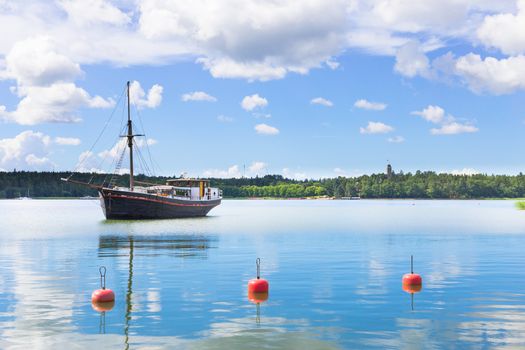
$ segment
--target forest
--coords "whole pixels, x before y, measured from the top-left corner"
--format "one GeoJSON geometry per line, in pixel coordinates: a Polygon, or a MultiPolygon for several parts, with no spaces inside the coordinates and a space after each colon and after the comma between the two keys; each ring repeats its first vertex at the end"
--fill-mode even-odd
{"type": "MultiPolygon", "coordinates": [[[[491,198],[525,198],[525,175],[488,175],[484,174],[468,175],[459,175],[439,173],[428,171],[418,171],[414,173],[375,174],[356,177],[341,177],[326,179],[297,180],[285,178],[280,175],[271,175],[249,178],[211,178],[211,185],[222,189],[225,198],[274,197],[279,198],[333,197],[338,198],[352,197],[369,198],[462,199],[491,198]]],[[[70,172],[45,172],[13,171],[11,172],[0,172],[0,198],[15,198],[27,196],[34,198],[49,198],[97,196],[97,190],[61,181],[61,178],[70,177],[70,172]]],[[[97,184],[128,186],[130,176],[93,173],[76,173],[71,177],[75,180],[97,184]]],[[[167,179],[172,177],[136,175],[135,180],[151,184],[164,184],[167,179]]]]}

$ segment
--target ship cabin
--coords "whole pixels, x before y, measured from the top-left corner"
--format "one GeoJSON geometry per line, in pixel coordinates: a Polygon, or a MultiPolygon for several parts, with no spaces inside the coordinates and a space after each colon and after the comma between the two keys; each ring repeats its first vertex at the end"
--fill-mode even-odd
{"type": "Polygon", "coordinates": [[[210,187],[210,181],[205,179],[184,179],[168,179],[165,186],[155,186],[157,187],[161,187],[167,191],[169,196],[185,199],[198,200],[214,200],[222,198],[222,189],[210,187]]]}

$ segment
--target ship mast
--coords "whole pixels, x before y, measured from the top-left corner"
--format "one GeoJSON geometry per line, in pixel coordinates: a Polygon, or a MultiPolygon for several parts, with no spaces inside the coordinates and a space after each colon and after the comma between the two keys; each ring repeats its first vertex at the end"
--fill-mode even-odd
{"type": "Polygon", "coordinates": [[[128,80],[127,85],[127,104],[128,120],[127,124],[128,128],[127,133],[128,144],[130,156],[130,191],[133,191],[134,187],[134,178],[133,155],[133,138],[134,136],[132,132],[132,125],[130,109],[130,83],[128,80]]]}

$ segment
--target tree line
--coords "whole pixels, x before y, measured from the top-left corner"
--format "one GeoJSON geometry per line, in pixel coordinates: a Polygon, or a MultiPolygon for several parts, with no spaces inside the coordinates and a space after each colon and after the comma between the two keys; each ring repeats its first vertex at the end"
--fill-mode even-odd
{"type": "MultiPolygon", "coordinates": [[[[405,198],[450,199],[499,198],[516,198],[525,197],[525,176],[521,173],[517,175],[459,175],[418,171],[414,173],[400,173],[389,176],[385,174],[375,174],[356,177],[342,177],[313,180],[297,180],[285,178],[280,175],[267,175],[262,177],[225,179],[219,178],[211,178],[211,186],[221,188],[225,198],[269,197],[286,198],[318,197],[325,196],[338,198],[347,197],[376,198],[405,198]]],[[[97,190],[61,181],[60,179],[68,177],[72,173],[60,172],[44,172],[14,171],[12,172],[0,172],[0,198],[16,198],[26,196],[35,197],[74,197],[97,196],[97,190]]],[[[78,181],[100,184],[124,186],[129,186],[129,176],[93,173],[76,173],[71,177],[78,181]]],[[[136,175],[136,181],[148,184],[164,184],[169,177],[136,175]]]]}

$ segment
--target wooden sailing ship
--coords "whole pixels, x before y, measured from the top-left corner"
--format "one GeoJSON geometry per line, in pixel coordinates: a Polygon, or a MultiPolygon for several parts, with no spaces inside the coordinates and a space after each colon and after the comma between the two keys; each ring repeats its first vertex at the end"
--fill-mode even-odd
{"type": "Polygon", "coordinates": [[[129,150],[129,187],[117,186],[111,183],[99,185],[77,181],[70,177],[61,179],[64,181],[94,188],[99,192],[100,202],[106,219],[155,219],[178,218],[205,216],[212,209],[220,204],[222,199],[222,191],[218,188],[211,187],[209,180],[201,179],[180,178],[167,180],[166,184],[151,184],[144,186],[135,186],[133,156],[134,138],[143,135],[133,134],[133,124],[131,119],[130,106],[129,81],[127,87],[127,134],[122,137],[127,137],[127,146],[129,150]]]}

